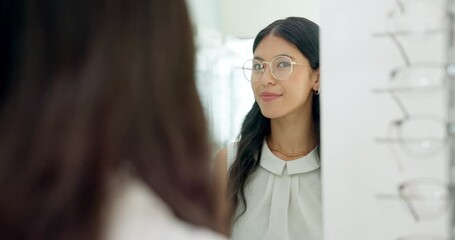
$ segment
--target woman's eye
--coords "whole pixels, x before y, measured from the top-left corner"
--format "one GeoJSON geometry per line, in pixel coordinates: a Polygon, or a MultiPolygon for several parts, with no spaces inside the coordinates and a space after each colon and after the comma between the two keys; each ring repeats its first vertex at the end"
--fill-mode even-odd
{"type": "Polygon", "coordinates": [[[253,66],[253,70],[256,70],[261,71],[263,69],[262,64],[254,64],[253,66]]]}
{"type": "Polygon", "coordinates": [[[278,68],[283,68],[290,67],[291,65],[291,63],[286,61],[281,61],[283,62],[279,62],[277,65],[278,68]]]}

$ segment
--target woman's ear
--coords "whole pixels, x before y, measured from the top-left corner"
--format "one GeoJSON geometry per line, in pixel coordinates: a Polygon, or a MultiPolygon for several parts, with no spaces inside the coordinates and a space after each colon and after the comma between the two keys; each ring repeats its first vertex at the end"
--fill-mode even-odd
{"type": "Polygon", "coordinates": [[[312,74],[313,88],[313,89],[315,92],[319,92],[320,90],[320,70],[319,68],[315,70],[314,70],[312,74]]]}

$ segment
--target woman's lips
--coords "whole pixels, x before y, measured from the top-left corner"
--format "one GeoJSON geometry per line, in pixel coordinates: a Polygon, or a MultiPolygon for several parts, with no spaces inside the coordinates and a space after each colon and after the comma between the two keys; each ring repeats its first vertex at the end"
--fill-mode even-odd
{"type": "Polygon", "coordinates": [[[275,93],[267,92],[263,92],[259,94],[259,98],[260,96],[261,100],[266,101],[272,101],[282,96],[283,95],[275,93]]]}

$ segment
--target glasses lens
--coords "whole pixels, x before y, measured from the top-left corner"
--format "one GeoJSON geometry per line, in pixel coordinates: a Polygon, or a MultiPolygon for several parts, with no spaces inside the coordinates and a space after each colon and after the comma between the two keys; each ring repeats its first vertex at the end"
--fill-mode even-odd
{"type": "Polygon", "coordinates": [[[282,56],[284,57],[279,57],[274,59],[271,64],[271,67],[274,77],[279,80],[284,80],[288,78],[292,71],[292,62],[290,58],[286,57],[282,56]]]}
{"type": "Polygon", "coordinates": [[[395,69],[391,74],[391,83],[393,87],[400,88],[426,88],[425,91],[429,87],[437,87],[443,85],[444,75],[444,66],[428,65],[418,65],[416,64],[412,66],[408,66],[399,69],[395,69]]]}
{"type": "Polygon", "coordinates": [[[437,216],[445,211],[447,204],[448,189],[442,184],[431,181],[420,181],[401,185],[400,190],[400,196],[402,196],[407,204],[411,206],[407,207],[415,213],[412,214],[416,214],[419,220],[421,219],[423,220],[432,218],[437,216]]]}
{"type": "Polygon", "coordinates": [[[243,72],[246,79],[251,82],[257,81],[259,79],[263,72],[263,67],[262,63],[258,60],[254,59],[250,59],[245,62],[243,66],[243,72]]]}
{"type": "Polygon", "coordinates": [[[400,152],[402,152],[410,157],[417,159],[432,159],[439,153],[441,153],[445,145],[446,136],[445,135],[446,129],[444,123],[438,119],[427,116],[416,117],[418,116],[405,120],[395,124],[392,129],[393,138],[397,138],[399,146],[397,146],[400,152]]]}

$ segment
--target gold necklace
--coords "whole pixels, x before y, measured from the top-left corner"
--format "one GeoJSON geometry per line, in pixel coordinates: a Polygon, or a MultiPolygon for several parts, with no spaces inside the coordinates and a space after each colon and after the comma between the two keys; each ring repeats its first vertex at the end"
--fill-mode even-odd
{"type": "Polygon", "coordinates": [[[283,152],[276,149],[274,149],[270,148],[271,151],[277,152],[287,157],[292,158],[300,157],[306,155],[306,152],[303,152],[296,155],[289,155],[283,152]]]}

